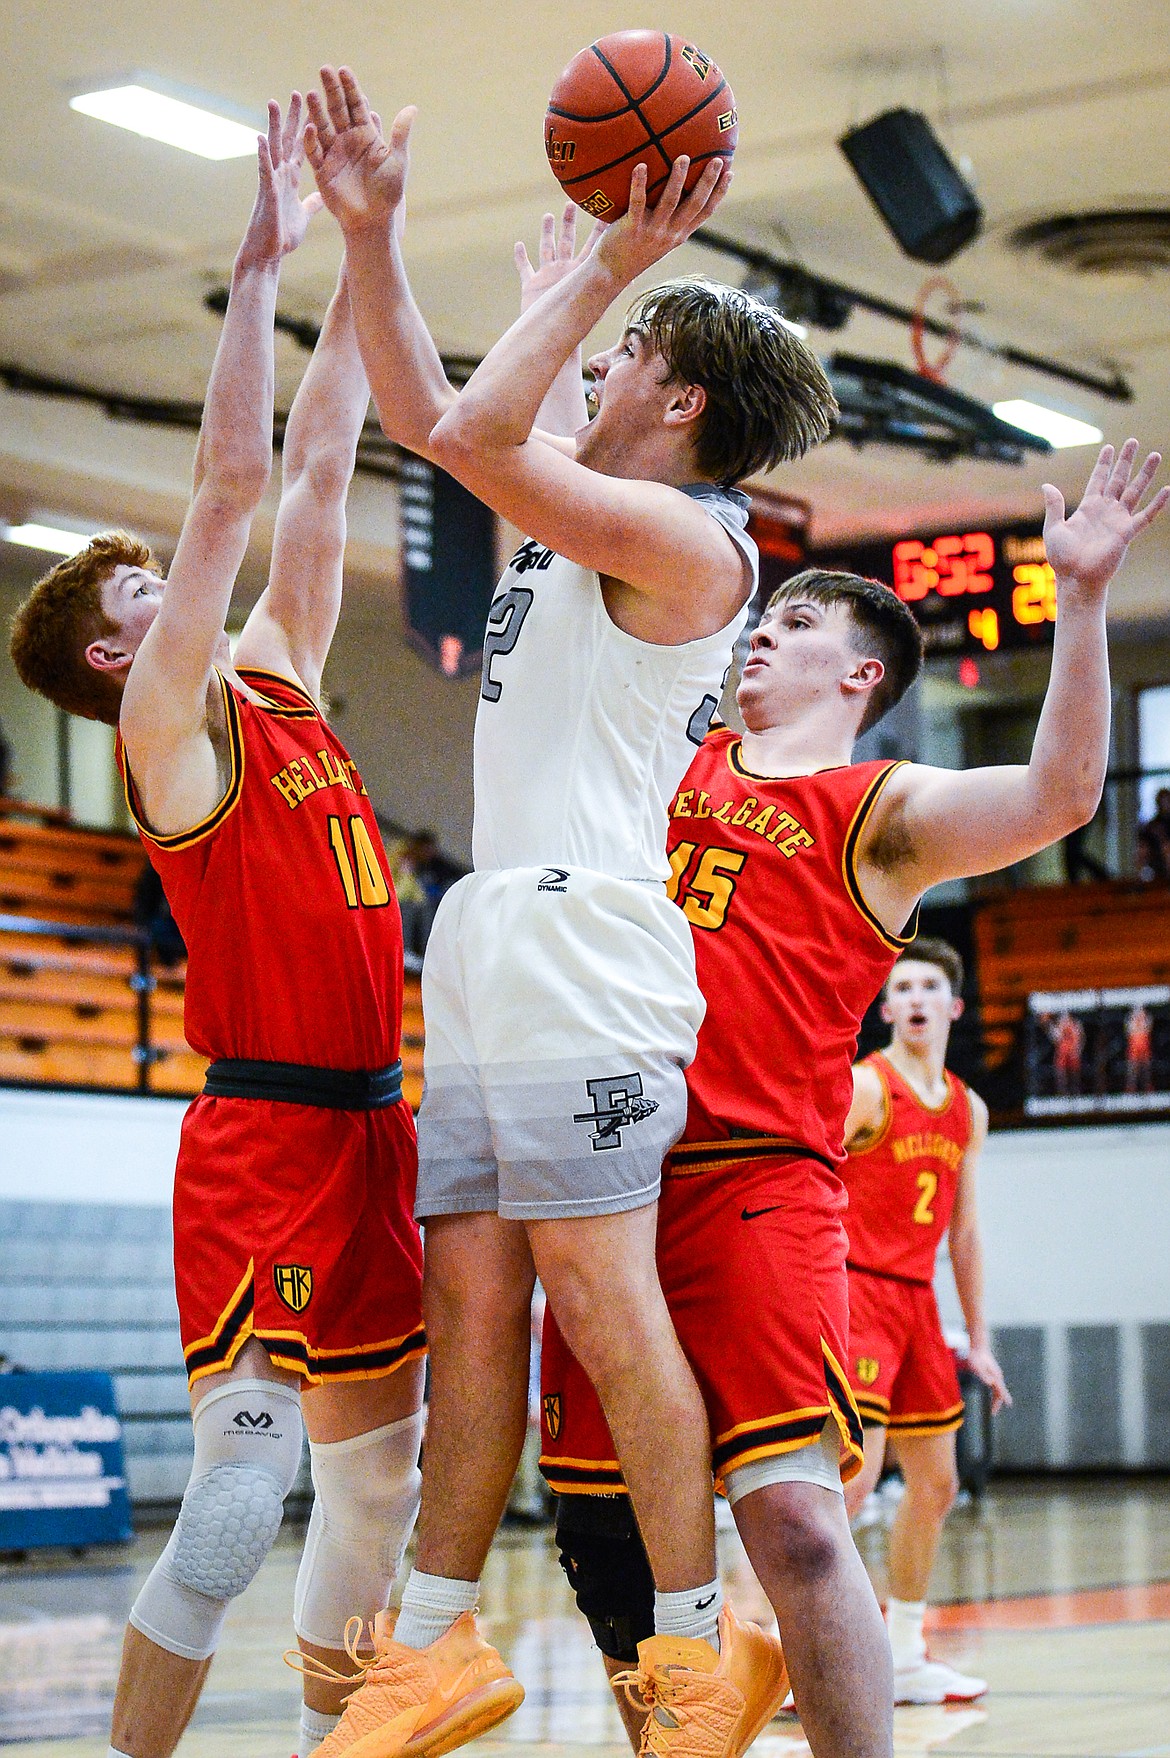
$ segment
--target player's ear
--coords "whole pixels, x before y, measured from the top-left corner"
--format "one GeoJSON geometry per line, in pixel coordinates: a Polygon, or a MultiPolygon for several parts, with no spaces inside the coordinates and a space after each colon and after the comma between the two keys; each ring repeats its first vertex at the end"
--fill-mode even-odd
{"type": "Polygon", "coordinates": [[[880,1006],[880,1016],[884,1023],[889,1024],[893,1024],[893,1016],[888,1001],[883,999],[880,1006]]]}
{"type": "Polygon", "coordinates": [[[962,1016],[965,1011],[965,1003],[961,996],[953,996],[949,1016],[952,1022],[957,1021],[962,1016]]]}
{"type": "Polygon", "coordinates": [[[690,424],[698,420],[706,410],[707,394],[702,386],[680,382],[674,386],[664,419],[671,426],[690,424]]]}
{"type": "Polygon", "coordinates": [[[134,655],[111,639],[92,641],[83,652],[87,664],[96,671],[103,673],[116,673],[128,670],[134,655]]]}
{"type": "Polygon", "coordinates": [[[869,657],[857,661],[843,681],[842,687],[847,693],[868,692],[876,688],[884,678],[885,668],[881,660],[875,657],[869,657]]]}

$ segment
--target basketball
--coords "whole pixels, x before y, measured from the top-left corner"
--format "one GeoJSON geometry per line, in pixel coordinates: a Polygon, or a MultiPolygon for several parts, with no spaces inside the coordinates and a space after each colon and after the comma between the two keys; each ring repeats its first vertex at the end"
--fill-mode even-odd
{"type": "Polygon", "coordinates": [[[687,154],[691,161],[684,189],[692,189],[713,157],[730,162],[737,142],[738,120],[733,94],[718,66],[686,38],[654,30],[628,30],[599,39],[574,57],[553,86],[545,119],[545,147],[550,166],[566,194],[593,218],[614,221],[627,212],[632,172],[639,161],[648,164],[647,202],[653,207],[677,157],[687,154]]]}

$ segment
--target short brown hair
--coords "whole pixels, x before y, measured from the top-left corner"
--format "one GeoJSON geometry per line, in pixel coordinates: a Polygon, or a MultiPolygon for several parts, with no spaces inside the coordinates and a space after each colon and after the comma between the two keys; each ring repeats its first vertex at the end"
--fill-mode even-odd
{"type": "Polygon", "coordinates": [[[953,946],[941,938],[923,937],[918,938],[901,952],[894,968],[895,973],[899,963],[905,960],[920,962],[935,966],[947,977],[953,996],[961,997],[964,983],[964,965],[960,955],[953,946]]]}
{"type": "Polygon", "coordinates": [[[771,595],[764,614],[769,614],[777,604],[798,597],[826,606],[846,604],[859,637],[883,664],[885,674],[872,693],[858,730],[864,734],[895,706],[918,675],[923,661],[923,633],[909,609],[884,582],[844,572],[812,568],[791,577],[771,595]]]}
{"type": "Polygon", "coordinates": [[[630,308],[626,327],[645,337],[667,364],[671,378],[700,386],[707,395],[696,442],[696,461],[707,478],[729,487],[757,472],[797,458],[828,437],[839,410],[830,383],[815,353],[800,339],[771,306],[747,292],[697,277],[673,281],[646,293],[630,308]]]}
{"type": "Polygon", "coordinates": [[[38,582],[13,617],[9,650],[18,675],[28,687],[70,713],[116,725],[123,691],[120,681],[91,667],[85,657],[86,648],[94,641],[117,633],[117,627],[103,611],[101,587],[119,565],[161,572],[152,551],[142,540],[121,530],[97,534],[81,552],[58,563],[38,582]]]}

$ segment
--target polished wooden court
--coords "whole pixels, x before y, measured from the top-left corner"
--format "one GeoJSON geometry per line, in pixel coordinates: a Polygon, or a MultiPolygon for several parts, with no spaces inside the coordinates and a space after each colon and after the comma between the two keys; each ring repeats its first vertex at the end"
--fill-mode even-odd
{"type": "MultiPolygon", "coordinates": [[[[900,1755],[945,1749],[958,1758],[1170,1758],[1170,1479],[1007,1482],[950,1517],[936,1579],[932,1651],[990,1680],[990,1694],[975,1708],[898,1710],[895,1742],[900,1755]]],[[[144,1533],[127,1552],[45,1556],[0,1566],[0,1743],[21,1742],[20,1758],[105,1758],[108,1714],[124,1615],[166,1532],[144,1533]]],[[[545,1528],[510,1528],[496,1543],[485,1584],[483,1625],[526,1685],[527,1700],[500,1738],[477,1743],[482,1758],[516,1758],[519,1745],[545,1758],[619,1758],[625,1747],[587,1627],[577,1614],[545,1528]]],[[[179,1753],[189,1758],[285,1758],[294,1748],[299,1681],[283,1664],[300,1533],[289,1528],[250,1591],[234,1607],[208,1689],[179,1753]]],[[[723,1535],[723,1564],[737,1608],[748,1615],[763,1611],[759,1593],[734,1535],[723,1535]]],[[[801,1758],[808,1750],[795,1717],[775,1721],[754,1749],[759,1758],[801,1758]]],[[[866,1556],[881,1557],[881,1515],[858,1534],[866,1556]]]]}

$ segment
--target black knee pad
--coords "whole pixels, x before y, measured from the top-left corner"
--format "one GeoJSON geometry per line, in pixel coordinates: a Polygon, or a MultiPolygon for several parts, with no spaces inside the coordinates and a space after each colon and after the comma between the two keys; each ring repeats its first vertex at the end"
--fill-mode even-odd
{"type": "Polygon", "coordinates": [[[625,1496],[559,1495],[556,1532],[560,1561],[601,1651],[608,1658],[632,1664],[637,1660],[637,1644],[654,1633],[654,1580],[629,1499],[625,1496]]]}

